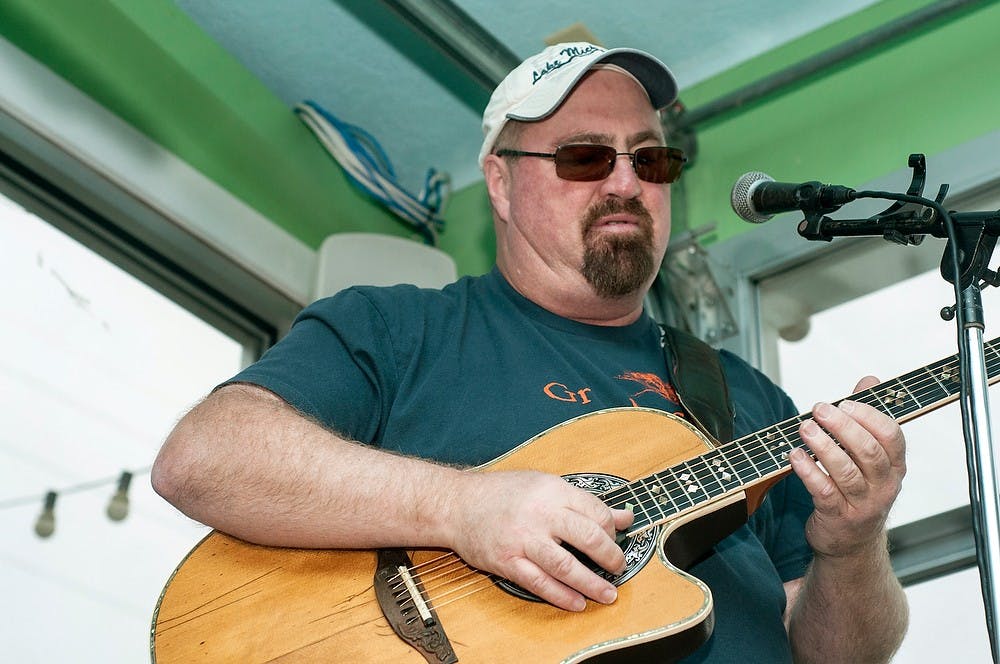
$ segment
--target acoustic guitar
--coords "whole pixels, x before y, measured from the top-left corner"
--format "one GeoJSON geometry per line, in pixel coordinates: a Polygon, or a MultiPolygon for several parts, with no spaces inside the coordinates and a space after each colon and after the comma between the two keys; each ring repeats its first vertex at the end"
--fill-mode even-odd
{"type": "MultiPolygon", "coordinates": [[[[188,554],[169,579],[154,612],[151,639],[152,660],[160,664],[200,662],[464,662],[524,661],[550,663],[675,660],[696,649],[711,633],[713,617],[712,593],[704,583],[682,570],[749,518],[773,483],[790,472],[788,452],[802,444],[796,429],[809,415],[795,417],[723,445],[716,445],[682,418],[651,409],[618,407],[575,418],[542,433],[474,472],[531,469],[552,473],[600,496],[609,505],[634,511],[634,524],[619,538],[628,564],[618,576],[590,566],[618,586],[619,598],[611,605],[589,604],[581,614],[559,610],[508,581],[473,568],[447,550],[308,550],[259,546],[213,531],[188,554]]],[[[904,422],[958,398],[959,364],[954,355],[850,396],[904,422]]],[[[998,339],[986,345],[987,373],[991,384],[1000,379],[998,339]]]]}

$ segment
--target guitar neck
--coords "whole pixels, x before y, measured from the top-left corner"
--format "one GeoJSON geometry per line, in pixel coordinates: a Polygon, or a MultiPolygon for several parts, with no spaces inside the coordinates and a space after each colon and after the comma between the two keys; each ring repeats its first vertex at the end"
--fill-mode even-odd
{"type": "MultiPolygon", "coordinates": [[[[630,507],[636,516],[629,533],[638,533],[728,495],[790,471],[788,456],[793,448],[804,446],[798,434],[799,424],[812,417],[807,412],[718,447],[698,456],[646,477],[630,482],[603,495],[605,502],[614,507],[630,507]]],[[[961,385],[958,356],[953,355],[847,397],[875,408],[902,423],[916,418],[957,399],[961,385]]],[[[991,384],[1000,379],[1000,337],[985,344],[985,360],[987,376],[991,384]]]]}

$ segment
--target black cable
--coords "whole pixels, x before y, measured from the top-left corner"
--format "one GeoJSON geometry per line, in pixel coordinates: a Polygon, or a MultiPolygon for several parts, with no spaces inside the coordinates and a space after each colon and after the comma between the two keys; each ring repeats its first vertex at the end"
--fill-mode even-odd
{"type": "Polygon", "coordinates": [[[953,288],[955,295],[955,315],[958,340],[958,350],[960,373],[960,403],[962,411],[963,423],[967,426],[971,426],[971,417],[968,411],[968,396],[967,392],[970,366],[969,351],[964,335],[965,325],[965,314],[962,295],[959,253],[957,236],[953,220],[949,212],[938,202],[919,196],[880,191],[858,191],[855,198],[874,198],[913,203],[934,209],[941,221],[948,238],[953,270],[953,288]]]}

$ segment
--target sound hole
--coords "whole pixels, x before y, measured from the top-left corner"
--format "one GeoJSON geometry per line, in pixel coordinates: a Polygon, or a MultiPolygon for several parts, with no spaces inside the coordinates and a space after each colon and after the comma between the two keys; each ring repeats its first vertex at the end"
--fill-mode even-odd
{"type": "MultiPolygon", "coordinates": [[[[624,538],[622,545],[626,560],[625,570],[620,574],[613,574],[602,568],[574,548],[567,545],[567,549],[597,575],[607,580],[617,587],[622,585],[636,574],[652,558],[660,530],[660,525],[633,536],[624,538]]],[[[628,481],[616,476],[597,473],[575,473],[562,476],[566,481],[597,496],[625,485],[628,481]]],[[[505,591],[522,599],[539,602],[543,600],[536,595],[501,577],[497,583],[505,591]]]]}

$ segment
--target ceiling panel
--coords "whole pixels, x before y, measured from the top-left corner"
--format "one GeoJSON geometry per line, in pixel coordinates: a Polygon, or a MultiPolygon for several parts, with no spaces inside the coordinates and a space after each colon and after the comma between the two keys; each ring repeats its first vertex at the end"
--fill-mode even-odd
{"type": "MultiPolygon", "coordinates": [[[[481,140],[481,109],[489,95],[399,19],[384,3],[349,0],[299,0],[277,3],[261,0],[176,0],[179,7],[291,108],[299,102],[311,98],[342,120],[359,126],[375,136],[396,169],[400,183],[412,192],[421,189],[428,167],[449,173],[456,189],[480,179],[476,158],[481,140]]],[[[582,21],[605,46],[631,46],[650,51],[671,66],[683,89],[873,3],[869,0],[760,0],[753,2],[721,0],[693,3],[687,0],[626,0],[613,3],[570,0],[525,1],[459,0],[454,4],[521,59],[543,48],[546,36],[582,21]]]]}

